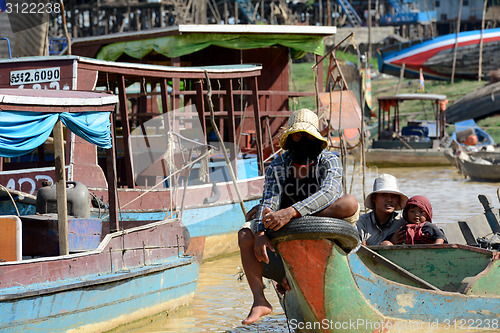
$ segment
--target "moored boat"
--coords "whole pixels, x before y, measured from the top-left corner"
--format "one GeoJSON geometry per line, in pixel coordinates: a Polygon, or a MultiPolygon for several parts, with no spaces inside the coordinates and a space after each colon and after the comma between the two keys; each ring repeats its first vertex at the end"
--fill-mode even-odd
{"type": "MultiPolygon", "coordinates": [[[[262,193],[264,159],[262,153],[262,124],[261,120],[267,113],[260,113],[258,103],[254,103],[258,95],[257,78],[262,70],[260,65],[241,65],[194,67],[178,67],[110,62],[74,56],[34,57],[0,60],[0,87],[11,87],[27,89],[70,90],[112,90],[119,98],[119,106],[112,127],[116,142],[117,192],[122,223],[128,227],[139,226],[147,222],[165,219],[171,214],[171,203],[183,204],[182,218],[191,235],[191,251],[200,257],[202,253],[208,258],[237,250],[236,232],[244,221],[243,204],[247,210],[257,203],[262,193]],[[229,161],[224,158],[221,150],[213,152],[209,157],[208,165],[201,161],[203,144],[210,143],[213,130],[207,105],[207,78],[214,82],[214,118],[227,145],[229,161]],[[176,142],[190,143],[194,149],[189,159],[196,161],[186,182],[183,173],[164,157],[169,156],[168,132],[175,133],[176,142]],[[233,167],[237,184],[231,180],[228,163],[233,167]],[[174,185],[186,186],[184,196],[182,191],[174,191],[174,185]],[[208,170],[206,178],[199,171],[208,170]],[[236,81],[242,85],[235,89],[236,81]]],[[[94,199],[93,216],[107,220],[106,206],[109,201],[107,190],[109,181],[104,174],[109,161],[104,153],[77,137],[68,134],[67,163],[67,180],[85,183],[94,199]]],[[[51,149],[48,142],[42,148],[15,160],[4,161],[0,182],[10,189],[36,196],[43,180],[54,180],[54,170],[49,161],[43,160],[45,153],[51,149]]],[[[221,145],[215,137],[215,145],[221,145]]]]}
{"type": "Polygon", "coordinates": [[[477,152],[470,155],[466,153],[461,152],[461,154],[457,157],[458,169],[464,176],[469,178],[474,181],[500,182],[500,152],[477,152]]]}
{"type": "Polygon", "coordinates": [[[52,163],[56,181],[55,202],[48,200],[42,201],[49,206],[56,206],[56,213],[16,216],[1,215],[0,220],[3,229],[0,251],[1,282],[0,287],[0,331],[23,332],[30,330],[53,332],[81,331],[90,332],[105,331],[122,324],[164,311],[168,312],[188,304],[194,295],[199,271],[199,264],[195,257],[185,255],[190,236],[174,207],[170,218],[131,227],[119,219],[114,175],[111,124],[111,114],[117,102],[116,96],[104,93],[71,91],[0,89],[0,99],[2,138],[0,153],[4,161],[30,151],[44,143],[54,127],[54,157],[52,163]],[[109,204],[107,223],[89,216],[90,196],[85,186],[76,182],[69,182],[82,196],[70,197],[65,180],[62,129],[61,120],[74,135],[79,135],[93,145],[97,145],[106,151],[110,165],[107,175],[110,182],[108,189],[109,204]]]}
{"type": "MultiPolygon", "coordinates": [[[[371,145],[365,151],[366,164],[385,167],[392,166],[427,166],[450,165],[449,161],[443,154],[446,140],[444,111],[446,107],[447,100],[445,95],[421,94],[403,94],[392,96],[378,97],[379,107],[377,137],[373,139],[371,145]],[[400,105],[406,101],[431,102],[432,114],[421,120],[401,120],[400,105]]],[[[358,148],[353,151],[354,157],[359,160],[361,155],[358,148]]]]}
{"type": "MultiPolygon", "coordinates": [[[[463,329],[473,329],[498,330],[498,319],[500,304],[499,283],[495,277],[500,269],[498,251],[485,249],[461,244],[376,246],[354,248],[355,237],[344,231],[348,226],[345,221],[330,219],[330,234],[321,233],[277,238],[273,241],[283,259],[291,291],[285,293],[281,300],[290,328],[312,332],[390,332],[413,331],[426,332],[442,330],[457,332],[463,329]],[[339,242],[339,238],[350,238],[350,242],[339,242]]],[[[355,235],[357,230],[351,226],[355,235]]]]}
{"type": "Polygon", "coordinates": [[[399,76],[404,65],[404,76],[408,78],[419,78],[420,69],[425,78],[440,79],[450,79],[452,75],[453,64],[455,60],[455,78],[477,79],[479,70],[479,54],[481,39],[483,43],[482,66],[482,76],[486,76],[492,70],[496,70],[500,67],[500,63],[495,55],[500,49],[500,28],[490,29],[460,32],[457,39],[457,34],[450,34],[423,41],[404,43],[378,50],[379,72],[399,76]]]}

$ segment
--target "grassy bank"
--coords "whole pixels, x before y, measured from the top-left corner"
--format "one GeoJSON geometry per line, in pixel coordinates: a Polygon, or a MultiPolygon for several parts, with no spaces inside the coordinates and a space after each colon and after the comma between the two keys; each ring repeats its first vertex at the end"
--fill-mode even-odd
{"type": "MultiPolygon", "coordinates": [[[[386,75],[380,75],[372,78],[372,89],[373,111],[378,115],[378,108],[377,97],[382,96],[395,95],[399,84],[399,94],[420,92],[418,79],[404,79],[399,83],[399,78],[386,75]]],[[[487,82],[482,82],[461,80],[455,81],[453,85],[446,81],[426,80],[424,92],[430,94],[437,94],[446,95],[450,105],[463,96],[485,85],[487,82]]],[[[292,72],[290,85],[291,89],[298,91],[314,91],[314,74],[312,69],[313,63],[293,63],[291,71],[292,72]]],[[[487,131],[494,138],[495,142],[500,143],[500,117],[494,116],[478,121],[478,125],[487,131]]],[[[418,101],[406,101],[401,106],[400,112],[405,116],[409,116],[415,119],[421,119],[425,117],[422,113],[422,104],[418,101]]],[[[315,109],[315,102],[314,97],[305,97],[295,101],[294,109],[298,109],[304,107],[315,109]]],[[[450,134],[453,130],[453,125],[447,129],[450,134]]],[[[324,91],[324,87],[319,87],[320,92],[324,91]]],[[[430,111],[430,105],[425,107],[430,111]]],[[[324,66],[327,67],[327,61],[324,66]]]]}

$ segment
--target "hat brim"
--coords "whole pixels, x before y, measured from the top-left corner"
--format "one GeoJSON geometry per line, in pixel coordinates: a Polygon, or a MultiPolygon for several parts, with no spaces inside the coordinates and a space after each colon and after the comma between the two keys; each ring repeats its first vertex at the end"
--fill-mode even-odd
{"type": "Polygon", "coordinates": [[[320,134],[318,130],[311,125],[306,123],[298,123],[286,130],[280,139],[280,147],[284,150],[288,150],[286,143],[289,135],[300,132],[304,132],[309,134],[314,137],[321,142],[321,148],[324,149],[328,147],[328,141],[320,134]]]}
{"type": "Polygon", "coordinates": [[[372,199],[373,194],[380,193],[385,193],[396,194],[400,196],[399,204],[395,207],[395,210],[402,210],[408,200],[408,197],[404,194],[398,191],[384,190],[380,190],[378,191],[374,191],[369,194],[366,198],[364,204],[365,207],[373,210],[375,208],[372,199]]]}

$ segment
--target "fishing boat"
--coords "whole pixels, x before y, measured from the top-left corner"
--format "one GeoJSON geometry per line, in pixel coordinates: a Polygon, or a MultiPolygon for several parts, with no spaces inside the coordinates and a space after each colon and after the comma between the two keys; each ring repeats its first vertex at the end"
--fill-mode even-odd
{"type": "MultiPolygon", "coordinates": [[[[32,57],[0,60],[0,87],[51,90],[110,90],[119,97],[119,105],[111,128],[116,141],[117,195],[122,224],[127,227],[139,226],[146,222],[162,220],[171,215],[172,201],[183,206],[182,220],[191,234],[190,252],[206,259],[237,250],[236,232],[244,221],[243,211],[257,204],[262,194],[264,162],[262,138],[264,119],[268,113],[259,111],[257,78],[262,70],[260,65],[239,65],[196,67],[180,67],[104,61],[75,56],[53,56],[49,57],[32,57]],[[180,161],[170,153],[180,144],[187,147],[180,161]],[[180,167],[179,162],[194,162],[189,169],[180,167]],[[208,81],[214,88],[209,97],[208,81]],[[226,146],[227,159],[222,148],[222,143],[226,146]],[[217,126],[221,139],[216,135],[217,126]],[[209,109],[210,101],[214,110],[209,109]]],[[[87,186],[93,198],[92,216],[107,221],[109,198],[107,191],[109,182],[103,172],[110,160],[105,153],[73,135],[67,134],[67,181],[79,181],[87,186]]],[[[35,196],[45,181],[54,180],[54,169],[47,167],[49,160],[44,161],[45,152],[51,149],[49,141],[43,147],[17,159],[4,161],[0,181],[6,188],[20,192],[22,201],[32,209],[31,214],[35,213],[33,205],[28,203],[30,195],[35,196]]]]}
{"type": "Polygon", "coordinates": [[[459,34],[450,34],[422,41],[402,43],[378,50],[377,58],[380,72],[400,77],[400,72],[404,66],[404,77],[409,78],[419,78],[421,70],[425,78],[434,79],[451,79],[453,68],[455,68],[455,78],[472,79],[478,79],[480,55],[480,45],[482,40],[482,76],[486,76],[491,70],[497,70],[500,66],[500,62],[496,55],[500,49],[500,28],[490,29],[460,32],[459,34]],[[455,60],[455,66],[452,65],[455,60]]]}
{"type": "Polygon", "coordinates": [[[471,154],[469,154],[462,152],[457,156],[457,162],[459,171],[466,177],[467,177],[474,181],[500,182],[500,152],[478,152],[471,154]]]}
{"type": "MultiPolygon", "coordinates": [[[[274,235],[272,240],[283,260],[288,281],[291,287],[280,299],[291,329],[312,332],[415,332],[448,331],[454,332],[477,329],[497,331],[499,327],[500,301],[500,283],[497,278],[500,268],[499,251],[463,244],[375,246],[367,247],[359,244],[356,228],[341,220],[325,219],[320,224],[320,230],[297,228],[274,235]]],[[[495,230],[499,230],[498,220],[495,220],[495,230]]],[[[481,222],[486,221],[486,214],[482,214],[481,222]]],[[[493,228],[485,233],[491,236],[493,228]]]]}
{"type": "MultiPolygon", "coordinates": [[[[199,263],[194,256],[185,255],[190,235],[181,221],[177,207],[172,207],[172,217],[131,226],[119,218],[116,191],[114,140],[110,122],[118,100],[116,95],[101,92],[63,91],[31,89],[0,89],[0,100],[2,175],[10,174],[17,184],[14,172],[7,171],[12,159],[42,147],[53,131],[53,157],[50,161],[47,154],[37,155],[47,157],[44,168],[28,169],[36,161],[25,162],[25,170],[31,170],[34,180],[47,179],[50,175],[57,185],[54,192],[49,185],[38,191],[36,201],[50,211],[31,215],[0,215],[2,230],[0,252],[0,331],[17,332],[34,331],[57,332],[83,331],[88,332],[105,331],[134,320],[162,312],[168,313],[190,303],[196,288],[199,271],[199,263]],[[93,155],[86,163],[96,179],[103,176],[91,169],[92,163],[97,166],[97,146],[105,150],[110,166],[107,170],[108,212],[109,218],[105,220],[90,217],[90,195],[85,185],[75,181],[66,182],[66,173],[71,174],[74,165],[65,166],[64,143],[74,142],[77,135],[81,140],[75,140],[93,155]],[[62,122],[67,127],[67,135],[64,139],[62,122]]],[[[12,205],[17,206],[12,195],[12,205]]],[[[77,154],[82,152],[75,147],[77,154]]]]}
{"type": "Polygon", "coordinates": [[[454,123],[468,120],[472,118],[477,120],[492,116],[496,114],[500,111],[500,106],[498,105],[497,98],[500,98],[500,82],[494,82],[496,83],[487,84],[470,93],[467,94],[456,100],[446,111],[446,118],[449,123],[454,123]]]}
{"type": "MultiPolygon", "coordinates": [[[[445,121],[444,112],[446,108],[447,99],[445,95],[421,94],[401,94],[393,96],[383,96],[378,98],[379,107],[377,135],[366,150],[365,155],[366,164],[384,167],[405,166],[427,166],[450,165],[449,161],[443,153],[447,138],[445,130],[445,121]],[[413,101],[419,103],[431,103],[431,115],[426,115],[425,106],[421,113],[425,119],[421,120],[411,120],[407,118],[403,122],[400,106],[404,102],[409,103],[413,101]]],[[[353,155],[358,161],[361,157],[360,148],[353,149],[353,155]]]]}

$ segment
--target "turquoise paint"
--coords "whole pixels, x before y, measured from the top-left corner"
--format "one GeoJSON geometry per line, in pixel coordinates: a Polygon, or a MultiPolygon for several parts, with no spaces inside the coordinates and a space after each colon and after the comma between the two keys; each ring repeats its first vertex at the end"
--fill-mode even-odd
{"type": "MultiPolygon", "coordinates": [[[[0,215],[18,215],[13,203],[11,202],[9,197],[9,200],[4,201],[0,201],[0,215]]],[[[19,215],[33,215],[36,213],[36,209],[35,205],[28,204],[21,202],[16,202],[16,206],[19,212],[19,215]]]]}
{"type": "Polygon", "coordinates": [[[474,320],[481,319],[484,323],[486,319],[499,321],[500,307],[500,297],[487,297],[467,296],[459,293],[430,291],[398,284],[382,278],[368,270],[356,254],[350,254],[348,258],[353,276],[361,292],[370,304],[384,315],[388,317],[406,320],[418,320],[426,322],[436,322],[443,324],[463,320],[474,320]]]}
{"type": "MultiPolygon", "coordinates": [[[[191,237],[221,235],[231,233],[236,233],[245,222],[245,218],[239,203],[217,206],[207,206],[189,210],[184,210],[182,217],[182,221],[187,227],[190,233],[191,237]]],[[[260,200],[252,200],[244,202],[247,211],[260,202],[260,200]]]]}
{"type": "Polygon", "coordinates": [[[129,271],[140,275],[102,284],[97,282],[104,277],[114,277],[127,276],[129,272],[106,274],[99,276],[87,276],[69,281],[62,281],[35,286],[10,288],[1,291],[0,296],[21,291],[38,290],[42,295],[10,300],[4,300],[0,302],[0,331],[21,332],[28,330],[43,330],[52,332],[63,331],[83,325],[103,322],[147,308],[194,293],[196,288],[199,266],[192,258],[179,258],[163,264],[166,269],[162,269],[147,273],[145,272],[153,266],[147,266],[129,271]],[[66,286],[70,289],[50,294],[43,293],[44,288],[66,286]],[[82,281],[96,282],[88,287],[71,286],[82,281]]]}

